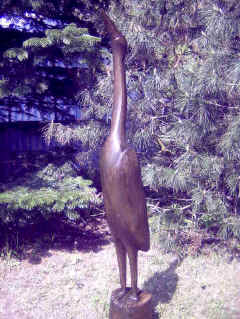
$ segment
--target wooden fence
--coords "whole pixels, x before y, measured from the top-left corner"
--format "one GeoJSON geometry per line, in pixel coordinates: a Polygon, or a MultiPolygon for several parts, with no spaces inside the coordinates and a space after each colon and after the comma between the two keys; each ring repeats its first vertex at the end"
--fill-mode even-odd
{"type": "Polygon", "coordinates": [[[55,148],[57,146],[52,142],[49,146],[44,140],[42,134],[42,129],[45,124],[40,122],[20,122],[10,123],[0,123],[0,177],[4,178],[10,174],[12,168],[11,162],[15,159],[16,155],[22,152],[43,152],[48,151],[55,148]]]}

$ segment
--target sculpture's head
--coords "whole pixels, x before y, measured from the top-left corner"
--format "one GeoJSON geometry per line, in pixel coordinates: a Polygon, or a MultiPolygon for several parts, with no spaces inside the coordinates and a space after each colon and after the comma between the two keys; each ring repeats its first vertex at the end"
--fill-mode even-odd
{"type": "Polygon", "coordinates": [[[107,32],[109,35],[111,39],[111,43],[112,49],[121,49],[124,55],[126,54],[127,48],[127,42],[125,38],[122,34],[117,28],[113,22],[104,11],[105,10],[101,10],[100,13],[104,21],[104,23],[106,27],[107,32]]]}

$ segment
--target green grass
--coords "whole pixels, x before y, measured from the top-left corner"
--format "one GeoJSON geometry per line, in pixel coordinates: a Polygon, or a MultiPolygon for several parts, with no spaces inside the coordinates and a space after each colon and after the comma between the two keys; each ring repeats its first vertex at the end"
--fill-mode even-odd
{"type": "MultiPolygon", "coordinates": [[[[45,318],[54,319],[107,319],[108,315],[111,292],[119,286],[117,263],[113,243],[102,247],[100,251],[72,251],[50,249],[48,255],[44,256],[39,264],[32,264],[27,260],[15,262],[14,258],[0,259],[0,318],[8,316],[17,319],[25,319],[29,317],[37,319],[45,318]]],[[[151,249],[148,253],[139,252],[139,288],[147,290],[153,294],[154,319],[240,319],[240,262],[236,258],[229,262],[229,256],[210,250],[198,256],[188,256],[182,259],[173,254],[163,254],[159,240],[159,235],[156,231],[151,237],[151,249]]]]}
{"type": "Polygon", "coordinates": [[[182,259],[170,254],[162,255],[160,247],[159,234],[155,232],[152,236],[152,250],[146,254],[141,254],[140,263],[142,286],[153,293],[154,313],[154,318],[169,319],[230,319],[235,319],[240,318],[240,261],[236,259],[229,263],[229,256],[221,251],[215,252],[209,249],[204,250],[202,254],[193,256],[190,255],[182,259]]]}

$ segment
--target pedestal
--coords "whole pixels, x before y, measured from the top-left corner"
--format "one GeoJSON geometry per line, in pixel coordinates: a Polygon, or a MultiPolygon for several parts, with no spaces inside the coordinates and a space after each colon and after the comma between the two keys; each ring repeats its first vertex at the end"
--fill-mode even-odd
{"type": "Polygon", "coordinates": [[[152,319],[152,295],[146,291],[142,291],[139,293],[139,297],[138,301],[135,301],[130,298],[130,289],[128,289],[128,293],[126,293],[123,297],[119,297],[119,293],[122,289],[117,289],[112,292],[110,308],[110,314],[109,318],[112,319],[152,319]]]}

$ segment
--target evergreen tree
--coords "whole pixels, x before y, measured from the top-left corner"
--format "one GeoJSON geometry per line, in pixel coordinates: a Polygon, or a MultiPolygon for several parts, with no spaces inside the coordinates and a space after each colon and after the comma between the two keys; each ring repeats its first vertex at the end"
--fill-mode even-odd
{"type": "MultiPolygon", "coordinates": [[[[83,14],[94,8],[97,2],[83,1],[76,6],[67,8],[67,1],[45,2],[46,1],[32,2],[20,1],[17,7],[11,1],[2,3],[0,8],[4,14],[1,20],[6,26],[9,21],[14,21],[12,28],[17,29],[11,32],[11,26],[0,31],[6,37],[11,33],[11,37],[2,49],[1,61],[0,101],[3,106],[0,110],[0,116],[2,120],[14,121],[16,115],[24,112],[30,117],[39,111],[41,120],[71,120],[76,118],[71,114],[74,106],[79,109],[79,91],[89,88],[95,77],[95,69],[100,66],[96,54],[99,38],[89,34],[88,28],[84,27],[83,14]],[[82,14],[78,9],[82,8],[82,14]],[[61,11],[65,9],[65,14],[61,11]],[[15,44],[12,48],[11,44],[15,44]]],[[[16,160],[17,164],[10,179],[0,186],[0,223],[21,224],[36,222],[40,215],[50,219],[53,215],[64,216],[75,221],[82,217],[83,211],[100,204],[102,199],[95,193],[96,189],[91,187],[91,181],[80,177],[68,154],[61,153],[58,148],[56,155],[60,156],[61,165],[53,159],[34,165],[32,162],[34,155],[18,154],[16,160]],[[24,171],[23,166],[28,167],[24,171]]],[[[35,157],[39,156],[42,161],[42,154],[37,153],[35,157]]],[[[76,147],[79,152],[80,146],[78,141],[76,147]]],[[[49,157],[49,153],[45,157],[49,157]]]]}
{"type": "Polygon", "coordinates": [[[11,114],[18,113],[24,112],[31,114],[32,109],[36,109],[41,113],[43,118],[57,120],[73,118],[69,109],[73,104],[78,109],[78,90],[88,88],[90,84],[94,81],[94,72],[99,62],[96,58],[96,45],[100,39],[96,37],[89,35],[87,28],[78,28],[76,24],[71,23],[60,29],[46,29],[44,37],[31,37],[24,41],[21,47],[9,48],[3,52],[1,66],[2,76],[0,84],[0,99],[5,108],[1,110],[0,116],[3,118],[7,115],[11,121],[11,114]]]}
{"type": "MultiPolygon", "coordinates": [[[[239,100],[239,85],[240,73],[239,60],[240,40],[239,6],[237,1],[228,0],[164,0],[152,1],[122,0],[117,2],[112,0],[107,11],[126,37],[129,45],[127,61],[128,115],[127,127],[130,143],[134,145],[142,162],[144,182],[150,198],[149,207],[154,212],[159,212],[161,227],[167,223],[171,240],[180,242],[191,237],[200,239],[197,244],[201,245],[202,237],[205,232],[217,238],[225,239],[234,237],[240,240],[239,203],[239,178],[240,174],[239,157],[240,131],[239,100]]],[[[81,140],[83,151],[75,155],[75,165],[81,168],[86,161],[88,174],[97,174],[97,156],[108,130],[111,118],[112,92],[112,58],[108,49],[99,49],[98,55],[104,63],[93,70],[96,82],[74,92],[82,108],[82,124],[69,126],[51,122],[44,133],[46,140],[54,139],[61,144],[73,144],[81,140]]],[[[90,16],[105,44],[107,42],[102,31],[101,21],[96,20],[97,14],[96,9],[90,16]]],[[[63,35],[53,30],[43,38],[61,41],[63,35]]],[[[33,43],[28,39],[20,54],[29,54],[27,47],[31,42],[31,50],[35,50],[33,43]]]]}
{"type": "MultiPolygon", "coordinates": [[[[109,14],[126,36],[129,44],[129,53],[127,61],[128,109],[128,123],[129,141],[136,147],[143,164],[143,177],[145,185],[154,193],[154,199],[150,200],[150,208],[156,209],[155,201],[157,197],[161,205],[160,214],[160,223],[167,223],[173,232],[174,238],[181,242],[183,236],[189,229],[202,236],[206,230],[219,238],[227,239],[233,237],[240,239],[239,208],[239,105],[238,101],[239,91],[239,7],[235,1],[186,1],[123,1],[119,4],[111,3],[109,14]]],[[[112,91],[112,79],[107,68],[105,74],[98,77],[98,84],[90,91],[83,93],[83,104],[88,105],[94,117],[108,125],[111,117],[112,91]]],[[[62,135],[66,129],[62,126],[62,135]]],[[[77,127],[73,135],[79,131],[77,127]]],[[[202,238],[197,245],[201,245],[202,238]]]]}
{"type": "Polygon", "coordinates": [[[84,178],[78,175],[67,153],[62,150],[49,154],[40,154],[28,156],[22,153],[22,158],[18,160],[18,164],[25,162],[25,174],[23,168],[17,168],[21,170],[22,176],[18,178],[16,172],[8,182],[0,184],[0,222],[6,226],[23,226],[41,221],[43,218],[47,220],[54,217],[63,218],[76,222],[81,221],[85,215],[90,216],[91,212],[102,203],[101,197],[97,194],[96,189],[92,185],[92,181],[84,178]],[[26,167],[31,164],[31,167],[26,167]]]}

